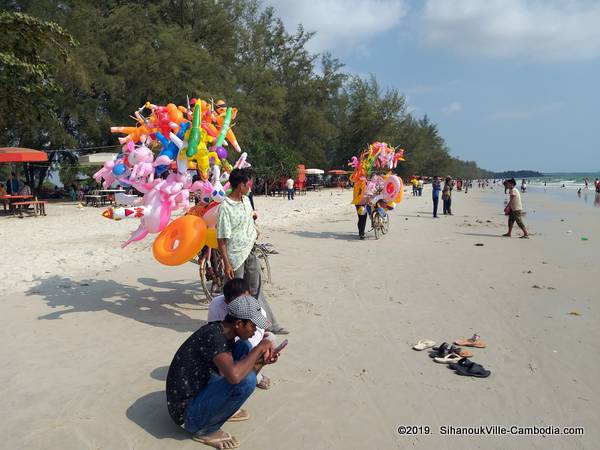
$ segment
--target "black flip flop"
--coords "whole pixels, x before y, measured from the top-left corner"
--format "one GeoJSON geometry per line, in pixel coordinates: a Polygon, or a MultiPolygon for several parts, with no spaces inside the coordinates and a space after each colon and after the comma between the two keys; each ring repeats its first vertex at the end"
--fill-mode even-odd
{"type": "Polygon", "coordinates": [[[452,363],[447,366],[452,370],[456,370],[463,367],[467,367],[474,363],[468,359],[469,358],[463,357],[456,363],[452,363]]]}
{"type": "Polygon", "coordinates": [[[470,361],[468,365],[460,365],[460,361],[458,366],[455,370],[455,374],[463,376],[468,376],[482,378],[487,378],[492,372],[488,370],[482,366],[476,363],[470,361]]]}
{"type": "Polygon", "coordinates": [[[442,344],[436,347],[433,347],[431,353],[430,351],[429,355],[431,358],[440,357],[444,357],[448,354],[451,353],[450,350],[450,346],[447,342],[443,342],[442,344]]]}

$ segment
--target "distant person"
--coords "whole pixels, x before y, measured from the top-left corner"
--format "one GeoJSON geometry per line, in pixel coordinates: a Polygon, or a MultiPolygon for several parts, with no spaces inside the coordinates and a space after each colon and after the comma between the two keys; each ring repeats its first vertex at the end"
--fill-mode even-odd
{"type": "Polygon", "coordinates": [[[278,355],[273,353],[273,342],[264,338],[254,349],[248,341],[254,334],[257,328],[267,329],[268,321],[261,313],[261,305],[255,298],[248,296],[240,296],[227,305],[227,316],[221,321],[207,323],[194,333],[179,347],[169,367],[166,383],[166,396],[168,412],[174,422],[193,434],[192,439],[201,443],[218,448],[235,448],[239,446],[239,440],[220,429],[227,420],[243,421],[249,419],[249,414],[241,407],[255,390],[257,380],[256,375],[265,365],[277,362],[278,355]]]}
{"type": "Polygon", "coordinates": [[[0,196],[6,196],[7,194],[7,192],[4,186],[4,184],[0,183],[0,196]]]}
{"type": "Polygon", "coordinates": [[[524,179],[522,179],[521,188],[521,190],[524,194],[526,191],[526,180],[524,179]]]}
{"type": "Polygon", "coordinates": [[[451,205],[452,201],[451,197],[454,184],[452,178],[448,175],[445,180],[445,182],[442,190],[443,212],[444,215],[453,215],[451,211],[451,205]]]}
{"type": "Polygon", "coordinates": [[[28,196],[32,195],[31,187],[28,184],[24,183],[17,193],[17,195],[24,196],[28,196]]]}
{"type": "Polygon", "coordinates": [[[589,184],[587,176],[586,178],[584,178],[585,189],[589,189],[589,184]]]}
{"type": "Polygon", "coordinates": [[[423,177],[419,177],[417,181],[417,184],[418,196],[422,196],[422,194],[424,182],[422,178],[423,177]]]}
{"type": "Polygon", "coordinates": [[[10,195],[16,195],[19,191],[20,187],[20,183],[21,184],[16,175],[15,172],[11,172],[11,176],[8,178],[6,186],[6,190],[9,196],[10,195]]]}
{"type": "Polygon", "coordinates": [[[432,189],[433,211],[433,216],[434,218],[438,218],[437,212],[440,195],[442,189],[441,184],[441,180],[439,176],[434,176],[432,183],[432,189]]]}
{"type": "Polygon", "coordinates": [[[547,185],[547,183],[545,180],[544,182],[544,187],[548,186],[547,185]]]}
{"type": "Polygon", "coordinates": [[[412,194],[413,196],[417,196],[418,192],[418,181],[416,177],[412,177],[414,178],[411,178],[412,190],[412,194]]]}
{"type": "Polygon", "coordinates": [[[522,230],[523,234],[520,238],[529,239],[529,234],[522,220],[522,205],[519,191],[515,188],[516,184],[516,180],[514,178],[506,181],[506,186],[508,187],[510,196],[508,204],[505,209],[505,213],[508,213],[508,232],[502,236],[511,237],[514,224],[516,222],[518,227],[522,230]]]}
{"type": "Polygon", "coordinates": [[[600,179],[596,178],[595,183],[594,181],[596,193],[600,193],[600,179]]]}
{"type": "Polygon", "coordinates": [[[288,200],[294,200],[294,181],[291,177],[286,181],[287,195],[288,200]]]}
{"type": "Polygon", "coordinates": [[[582,189],[580,187],[577,192],[578,197],[581,198],[582,189]]]}

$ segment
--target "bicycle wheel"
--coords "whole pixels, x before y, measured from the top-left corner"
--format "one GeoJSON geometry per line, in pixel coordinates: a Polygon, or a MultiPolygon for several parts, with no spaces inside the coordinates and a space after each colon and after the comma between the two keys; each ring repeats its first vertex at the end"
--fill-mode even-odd
{"type": "Polygon", "coordinates": [[[385,216],[381,218],[381,224],[382,226],[381,231],[384,235],[388,233],[389,231],[389,214],[386,214],[385,216]]]}
{"type": "Polygon", "coordinates": [[[272,283],[271,275],[271,271],[268,256],[268,254],[262,246],[256,244],[255,248],[255,252],[260,264],[261,270],[261,279],[263,283],[272,283]]]}
{"type": "Polygon", "coordinates": [[[222,294],[225,278],[224,265],[223,260],[219,251],[214,249],[209,251],[204,252],[203,256],[199,258],[199,274],[204,292],[208,301],[210,301],[217,296],[222,294]]]}
{"type": "Polygon", "coordinates": [[[374,211],[372,217],[372,226],[375,236],[376,239],[380,239],[379,238],[381,234],[381,222],[382,218],[381,217],[377,211],[374,211]]]}

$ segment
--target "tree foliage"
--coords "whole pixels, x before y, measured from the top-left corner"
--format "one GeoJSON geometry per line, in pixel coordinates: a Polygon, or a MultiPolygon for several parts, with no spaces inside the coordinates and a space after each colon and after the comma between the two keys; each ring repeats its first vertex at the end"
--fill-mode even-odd
{"type": "MultiPolygon", "coordinates": [[[[484,175],[474,162],[463,162],[452,157],[435,124],[426,117],[417,118],[407,113],[405,97],[395,89],[382,90],[373,76],[364,79],[344,73],[342,64],[330,54],[317,55],[309,52],[305,46],[312,36],[301,27],[293,31],[287,30],[271,8],[263,8],[256,0],[108,0],[101,2],[89,0],[0,0],[5,31],[0,46],[0,78],[3,99],[0,122],[0,144],[46,149],[78,147],[116,146],[116,137],[108,132],[111,125],[131,124],[130,114],[149,99],[154,103],[185,103],[186,97],[223,98],[240,110],[234,130],[242,146],[248,149],[254,168],[271,176],[288,175],[297,162],[326,169],[341,168],[370,142],[380,140],[405,147],[407,162],[399,167],[400,174],[446,174],[474,178],[484,175]]],[[[54,152],[49,165],[69,159],[64,152],[54,152]]],[[[39,172],[40,185],[46,174],[39,172]]]]}

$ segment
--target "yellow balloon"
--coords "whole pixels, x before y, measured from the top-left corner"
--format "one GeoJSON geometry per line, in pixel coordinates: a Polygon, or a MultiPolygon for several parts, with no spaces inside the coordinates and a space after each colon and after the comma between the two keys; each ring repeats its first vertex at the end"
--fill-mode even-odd
{"type": "Polygon", "coordinates": [[[216,249],[218,248],[217,234],[215,228],[208,228],[206,232],[206,245],[211,248],[216,249]]]}

